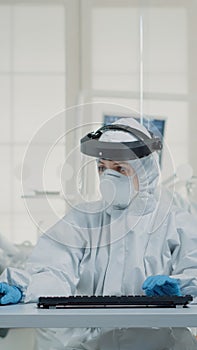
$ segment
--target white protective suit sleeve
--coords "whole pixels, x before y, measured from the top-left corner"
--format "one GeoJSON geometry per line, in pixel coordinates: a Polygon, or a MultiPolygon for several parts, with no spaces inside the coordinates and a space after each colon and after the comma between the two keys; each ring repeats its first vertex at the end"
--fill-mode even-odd
{"type": "Polygon", "coordinates": [[[0,277],[0,280],[17,286],[23,291],[23,297],[22,301],[27,302],[37,302],[39,296],[70,295],[75,293],[75,290],[79,280],[78,272],[79,268],[79,263],[83,254],[83,249],[81,248],[80,239],[80,235],[76,235],[73,229],[69,230],[69,225],[65,224],[64,220],[62,219],[47,232],[41,236],[37,244],[27,262],[25,271],[13,268],[7,268],[0,277]],[[56,232],[59,234],[62,230],[65,234],[71,233],[73,239],[78,247],[69,246],[57,241],[55,238],[53,239],[49,236],[51,232],[56,232]],[[79,241],[76,242],[77,238],[79,241]]]}
{"type": "Polygon", "coordinates": [[[172,262],[173,274],[171,277],[179,279],[180,284],[182,293],[185,295],[190,294],[194,296],[194,303],[197,303],[197,232],[196,219],[191,215],[189,213],[180,211],[176,213],[176,219],[175,223],[177,228],[177,232],[179,237],[179,245],[174,249],[172,257],[172,262]]]}

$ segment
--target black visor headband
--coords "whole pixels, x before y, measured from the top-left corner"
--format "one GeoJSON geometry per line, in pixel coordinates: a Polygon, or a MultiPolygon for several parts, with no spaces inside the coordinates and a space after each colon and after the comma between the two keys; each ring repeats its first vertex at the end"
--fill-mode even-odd
{"type": "Polygon", "coordinates": [[[133,159],[140,158],[147,156],[151,153],[162,149],[162,143],[160,139],[156,137],[150,132],[151,136],[149,137],[145,134],[139,130],[131,127],[120,124],[114,124],[101,127],[101,128],[94,132],[89,133],[81,139],[81,152],[87,155],[99,158],[115,160],[117,161],[124,160],[124,161],[133,159]],[[128,132],[138,139],[137,141],[129,142],[110,142],[98,141],[103,133],[110,130],[128,132]]]}

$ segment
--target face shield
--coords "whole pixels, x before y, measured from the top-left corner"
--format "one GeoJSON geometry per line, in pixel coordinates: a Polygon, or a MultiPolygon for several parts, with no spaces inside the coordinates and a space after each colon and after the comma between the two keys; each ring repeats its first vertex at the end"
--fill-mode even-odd
{"type": "Polygon", "coordinates": [[[150,212],[155,206],[155,195],[159,174],[158,160],[155,151],[160,151],[162,148],[162,143],[160,139],[149,132],[135,120],[132,118],[120,119],[118,123],[102,127],[95,132],[89,133],[81,139],[81,152],[90,156],[98,158],[98,165],[105,169],[100,174],[100,192],[109,209],[124,209],[132,203],[133,211],[134,215],[141,215],[150,212]],[[123,168],[127,168],[124,173],[123,168]]]}
{"type": "Polygon", "coordinates": [[[81,139],[81,152],[90,156],[100,158],[121,161],[127,161],[148,156],[150,154],[155,151],[162,150],[162,145],[161,140],[153,135],[148,136],[144,133],[139,130],[123,124],[114,124],[112,125],[104,126],[99,129],[95,132],[88,133],[86,136],[81,139]],[[103,138],[106,131],[112,131],[112,134],[120,131],[124,134],[121,141],[118,141],[122,138],[118,135],[118,139],[112,137],[112,141],[103,138]],[[126,133],[129,133],[132,137],[132,142],[124,140],[127,138],[126,133]]]}

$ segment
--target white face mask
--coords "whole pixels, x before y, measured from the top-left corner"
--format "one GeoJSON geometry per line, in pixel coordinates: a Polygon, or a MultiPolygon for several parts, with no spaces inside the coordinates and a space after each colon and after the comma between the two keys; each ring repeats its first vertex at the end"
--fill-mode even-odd
{"type": "Polygon", "coordinates": [[[127,207],[135,196],[137,192],[134,187],[133,178],[136,175],[130,176],[126,176],[118,172],[111,169],[106,169],[100,177],[100,190],[102,197],[108,204],[118,208],[123,209],[127,207]]]}

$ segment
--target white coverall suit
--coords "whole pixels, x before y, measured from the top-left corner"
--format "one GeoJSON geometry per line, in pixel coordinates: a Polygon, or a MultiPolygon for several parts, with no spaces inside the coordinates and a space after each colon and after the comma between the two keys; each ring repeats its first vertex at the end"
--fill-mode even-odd
{"type": "MultiPolygon", "coordinates": [[[[23,292],[23,302],[37,302],[39,296],[50,295],[138,295],[143,294],[142,285],[148,276],[155,275],[168,275],[180,281],[182,295],[190,294],[197,297],[197,223],[193,217],[177,208],[166,205],[165,192],[159,197],[156,188],[158,177],[158,170],[155,166],[155,158],[151,155],[138,162],[136,159],[131,163],[137,174],[139,182],[139,193],[133,200],[127,208],[119,209],[112,207],[105,209],[103,201],[81,204],[75,207],[50,229],[44,234],[40,238],[30,257],[25,271],[13,268],[7,268],[1,276],[0,280],[18,286],[23,292]],[[145,178],[141,166],[148,171],[148,185],[144,186],[145,178]],[[141,205],[145,199],[147,204],[144,210],[140,211],[141,205]]],[[[37,329],[37,349],[42,350],[164,350],[197,350],[197,342],[188,328],[154,328],[102,329],[98,328],[74,329],[63,329],[37,329]]]]}

